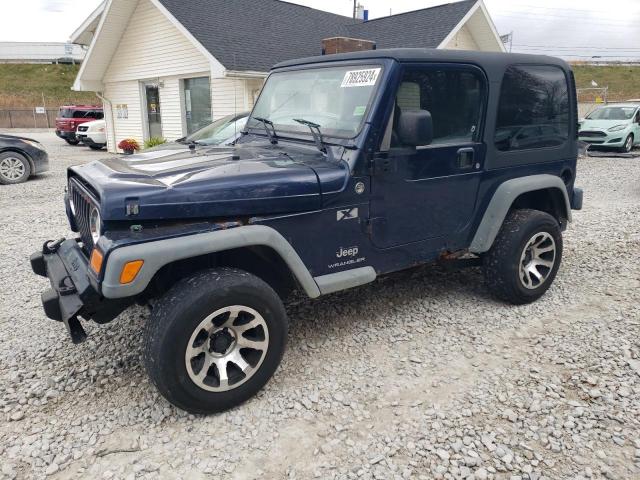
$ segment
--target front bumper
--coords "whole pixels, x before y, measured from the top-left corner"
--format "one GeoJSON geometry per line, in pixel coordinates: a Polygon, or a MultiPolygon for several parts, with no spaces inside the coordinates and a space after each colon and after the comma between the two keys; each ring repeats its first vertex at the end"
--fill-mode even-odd
{"type": "Polygon", "coordinates": [[[572,210],[580,210],[582,209],[583,201],[583,189],[578,187],[574,187],[573,190],[571,200],[571,206],[572,210]]]}
{"type": "Polygon", "coordinates": [[[126,301],[111,301],[103,298],[92,283],[89,274],[89,267],[88,260],[76,240],[69,240],[61,239],[55,242],[45,242],[42,251],[31,254],[30,261],[33,272],[49,279],[51,286],[42,293],[41,298],[44,310],[47,317],[65,324],[74,343],[80,343],[86,339],[86,334],[78,317],[88,320],[92,319],[100,323],[105,323],[111,320],[121,313],[131,303],[126,301]]]}
{"type": "Polygon", "coordinates": [[[625,130],[614,132],[610,132],[602,130],[588,130],[589,135],[585,137],[585,133],[581,131],[578,135],[578,139],[590,145],[595,146],[618,148],[623,146],[627,136],[628,132],[625,130]],[[594,135],[598,134],[598,136],[594,135]]]}
{"type": "Polygon", "coordinates": [[[103,140],[97,136],[92,137],[85,133],[81,134],[77,134],[77,139],[82,143],[85,145],[90,146],[101,146],[106,144],[106,139],[103,140]]]}
{"type": "Polygon", "coordinates": [[[34,174],[39,174],[45,172],[49,170],[49,159],[48,155],[46,151],[34,148],[32,148],[26,151],[32,161],[34,169],[34,174]]]}
{"type": "Polygon", "coordinates": [[[76,140],[76,133],[73,131],[67,131],[56,129],[55,132],[58,137],[67,140],[76,140]]]}

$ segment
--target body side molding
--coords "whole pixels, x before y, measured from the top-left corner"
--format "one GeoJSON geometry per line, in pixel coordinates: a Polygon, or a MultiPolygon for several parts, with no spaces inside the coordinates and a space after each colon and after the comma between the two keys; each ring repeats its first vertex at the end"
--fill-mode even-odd
{"type": "Polygon", "coordinates": [[[374,281],[377,276],[376,272],[373,267],[369,266],[334,273],[316,277],[314,279],[323,295],[363,285],[374,281]]]}

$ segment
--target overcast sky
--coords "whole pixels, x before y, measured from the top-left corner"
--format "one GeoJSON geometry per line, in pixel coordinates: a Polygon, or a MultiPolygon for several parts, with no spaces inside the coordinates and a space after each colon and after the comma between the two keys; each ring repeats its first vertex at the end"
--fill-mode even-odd
{"type": "MultiPolygon", "coordinates": [[[[484,0],[501,35],[513,31],[513,51],[550,54],[586,60],[595,55],[616,60],[629,58],[640,59],[640,0],[484,0]]],[[[0,17],[3,21],[0,30],[0,41],[66,41],[70,35],[102,0],[0,0],[0,17]]],[[[370,12],[370,19],[445,3],[447,0],[360,0],[370,12]]],[[[348,16],[352,14],[353,0],[295,0],[294,2],[348,16]]]]}

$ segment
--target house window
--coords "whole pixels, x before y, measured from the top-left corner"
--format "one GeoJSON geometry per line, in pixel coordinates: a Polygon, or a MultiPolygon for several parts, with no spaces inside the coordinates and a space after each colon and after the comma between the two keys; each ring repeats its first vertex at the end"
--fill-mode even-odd
{"type": "Polygon", "coordinates": [[[559,67],[542,65],[512,66],[507,69],[502,84],[495,133],[495,144],[498,150],[507,151],[562,146],[567,139],[569,132],[569,100],[567,80],[563,71],[559,67]]]}
{"type": "Polygon", "coordinates": [[[201,77],[197,78],[183,79],[184,105],[184,111],[187,134],[190,134],[210,124],[212,120],[211,115],[211,95],[210,82],[208,77],[201,77]]]}

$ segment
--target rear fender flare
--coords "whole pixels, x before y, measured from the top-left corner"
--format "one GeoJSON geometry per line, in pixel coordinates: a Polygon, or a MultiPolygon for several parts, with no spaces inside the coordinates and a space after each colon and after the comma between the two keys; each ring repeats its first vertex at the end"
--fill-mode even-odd
{"type": "Polygon", "coordinates": [[[549,189],[556,189],[560,191],[564,199],[564,213],[567,221],[571,221],[571,208],[566,186],[560,177],[547,174],[541,174],[511,179],[504,182],[497,188],[485,212],[469,248],[472,253],[484,253],[490,249],[514,201],[522,194],[535,191],[549,189]]]}

